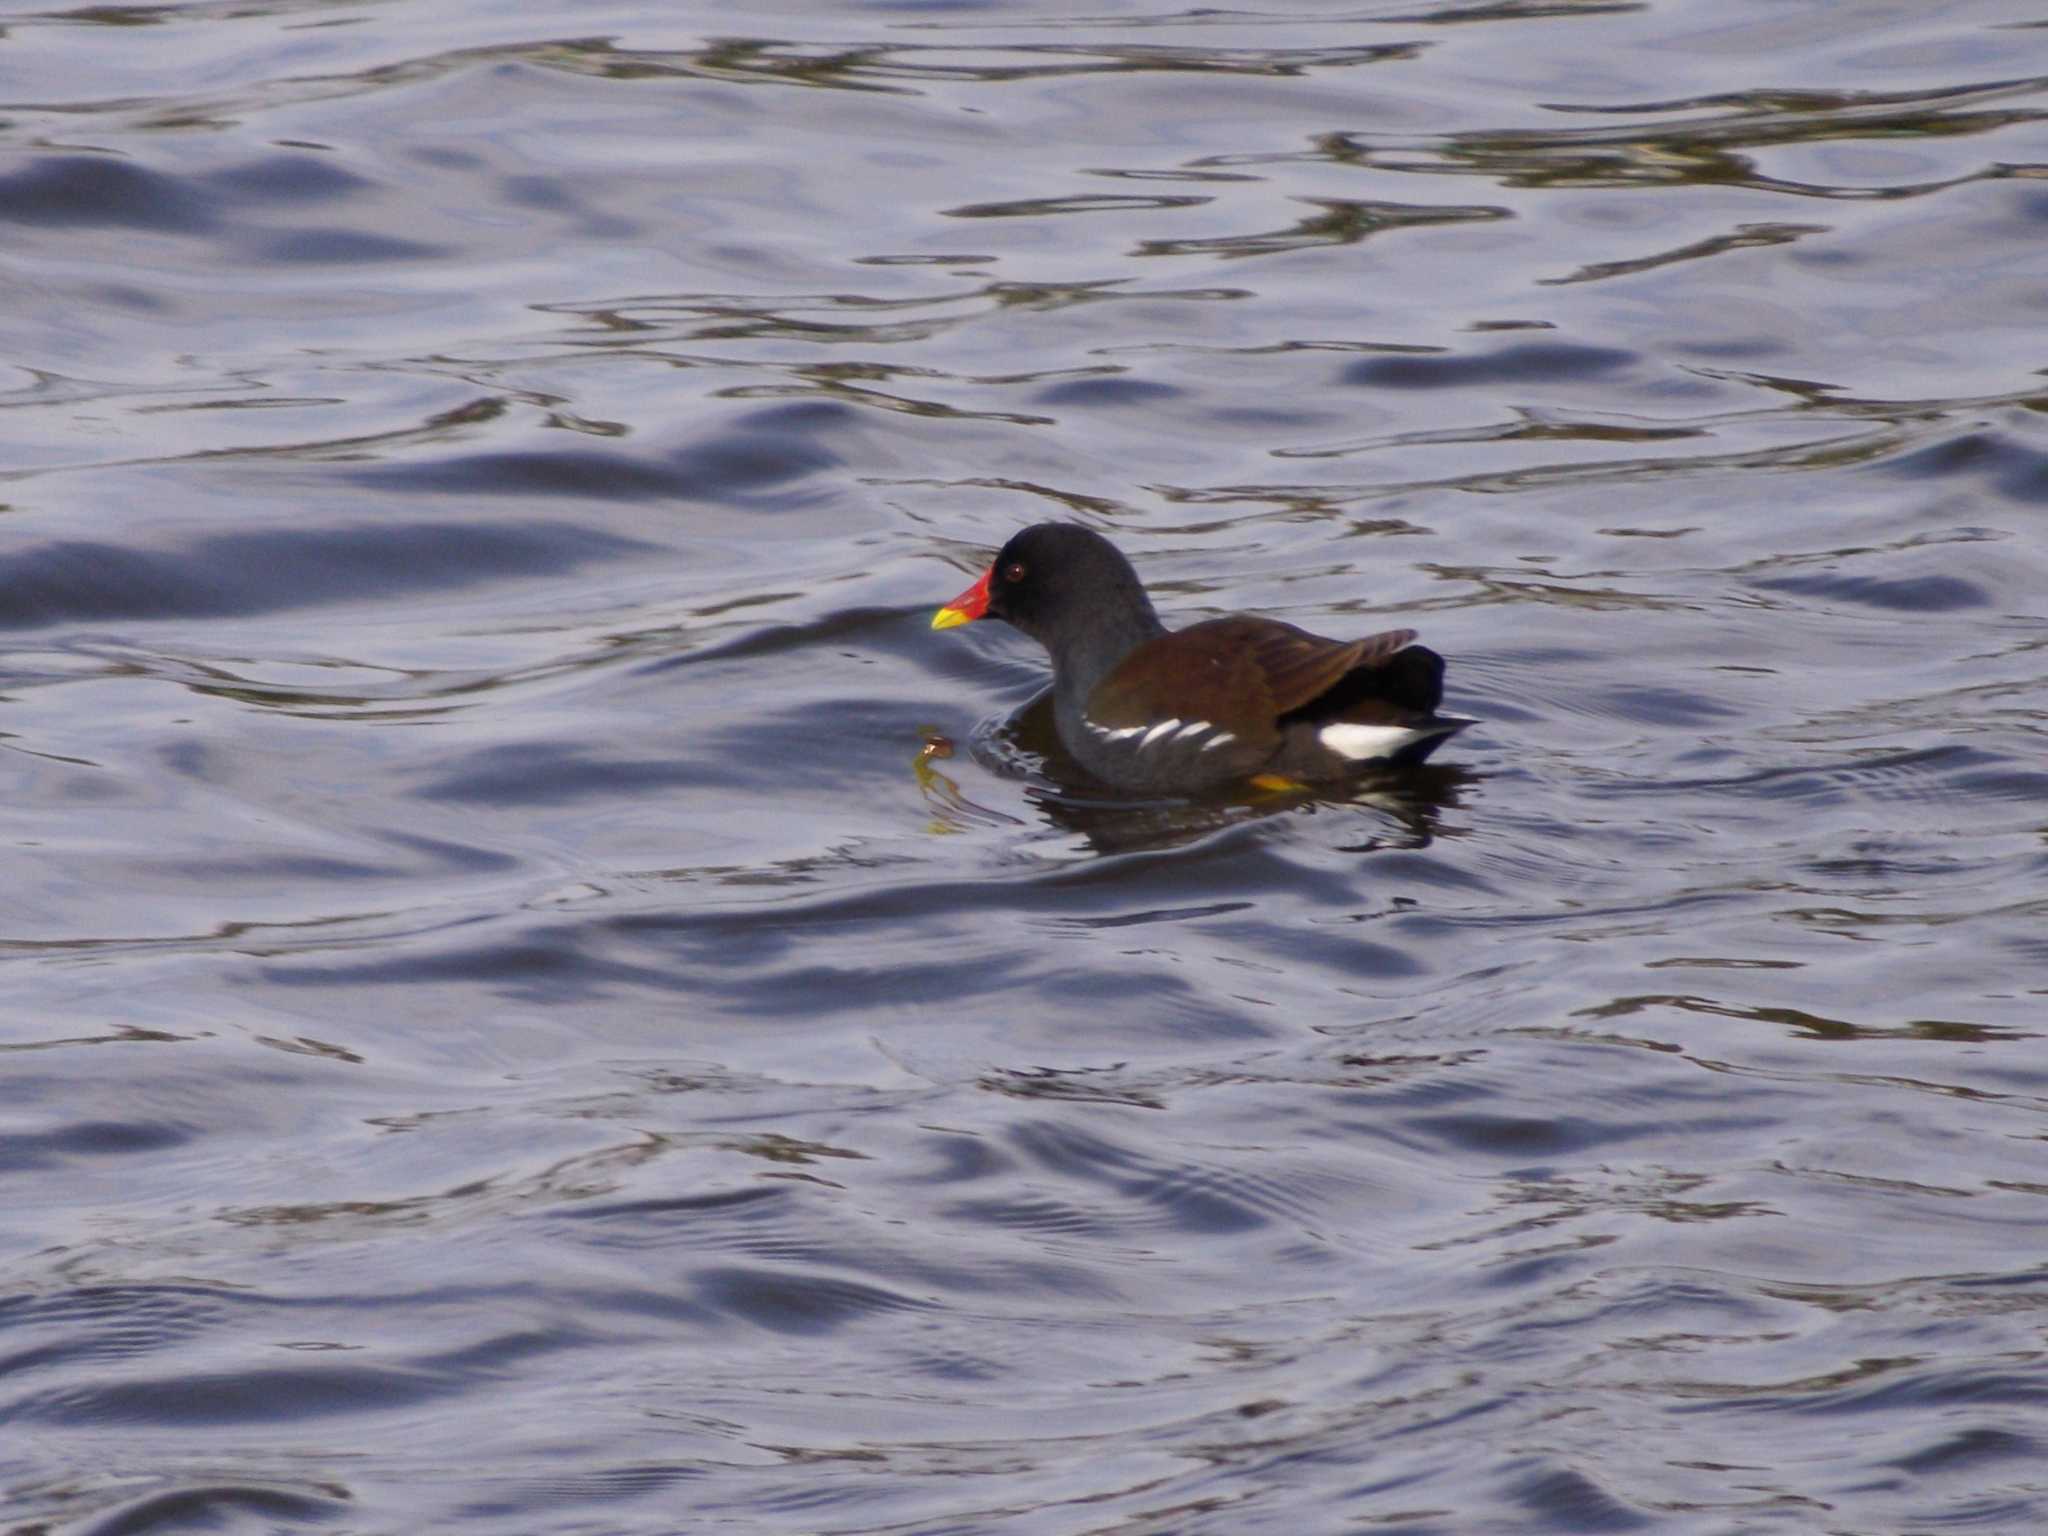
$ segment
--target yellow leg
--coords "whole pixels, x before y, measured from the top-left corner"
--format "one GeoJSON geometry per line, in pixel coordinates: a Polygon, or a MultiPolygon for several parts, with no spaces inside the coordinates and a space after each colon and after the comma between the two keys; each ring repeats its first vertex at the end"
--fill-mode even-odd
{"type": "Polygon", "coordinates": [[[1261,790],[1274,793],[1291,793],[1305,790],[1308,785],[1281,775],[1263,773],[1251,777],[1248,781],[1250,785],[1261,790]]]}

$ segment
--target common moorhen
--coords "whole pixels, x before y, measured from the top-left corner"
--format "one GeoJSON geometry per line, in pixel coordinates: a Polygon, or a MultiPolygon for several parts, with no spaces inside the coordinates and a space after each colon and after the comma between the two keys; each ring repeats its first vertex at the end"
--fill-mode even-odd
{"type": "Polygon", "coordinates": [[[1322,638],[1281,621],[1237,614],[1166,631],[1128,560],[1107,539],[1080,525],[1045,522],[1012,536],[980,580],[936,612],[931,627],[941,630],[984,617],[1002,618],[1045,646],[1054,664],[1054,720],[1060,740],[1082,768],[1114,788],[1187,795],[1246,781],[1273,789],[1344,780],[1370,768],[1418,763],[1472,720],[1438,714],[1444,661],[1403,628],[1348,642],[1322,638]]]}

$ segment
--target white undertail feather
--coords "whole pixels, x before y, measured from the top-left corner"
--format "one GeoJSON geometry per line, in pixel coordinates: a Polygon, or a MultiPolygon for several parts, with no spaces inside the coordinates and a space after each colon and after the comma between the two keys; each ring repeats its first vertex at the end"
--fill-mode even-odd
{"type": "Polygon", "coordinates": [[[1375,725],[1340,722],[1324,726],[1318,732],[1318,739],[1330,750],[1352,761],[1362,761],[1393,756],[1403,748],[1434,735],[1442,735],[1443,731],[1399,726],[1375,725]]]}

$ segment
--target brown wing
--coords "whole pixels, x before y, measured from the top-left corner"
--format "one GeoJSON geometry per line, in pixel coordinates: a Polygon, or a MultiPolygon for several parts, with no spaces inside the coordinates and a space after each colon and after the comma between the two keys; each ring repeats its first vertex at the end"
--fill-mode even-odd
{"type": "Polygon", "coordinates": [[[1265,677],[1278,714],[1286,714],[1301,708],[1328,692],[1356,667],[1382,662],[1417,638],[1413,630],[1395,630],[1349,642],[1332,641],[1277,621],[1250,619],[1214,620],[1220,626],[1242,626],[1248,652],[1265,677]]]}
{"type": "Polygon", "coordinates": [[[1352,642],[1329,641],[1282,622],[1248,616],[1233,616],[1200,623],[1142,644],[1099,684],[1087,704],[1088,718],[1107,728],[1173,719],[1211,721],[1249,744],[1277,742],[1279,718],[1330,691],[1351,669],[1384,660],[1412,642],[1415,632],[1399,629],[1352,642]]]}

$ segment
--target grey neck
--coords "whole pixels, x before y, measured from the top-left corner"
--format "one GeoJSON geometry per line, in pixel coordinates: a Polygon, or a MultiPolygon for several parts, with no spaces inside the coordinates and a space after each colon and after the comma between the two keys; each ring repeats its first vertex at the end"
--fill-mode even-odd
{"type": "Polygon", "coordinates": [[[1166,632],[1141,588],[1131,587],[1114,602],[1097,609],[1088,625],[1069,628],[1048,645],[1056,675],[1056,705],[1077,714],[1099,682],[1137,646],[1166,632]]]}

